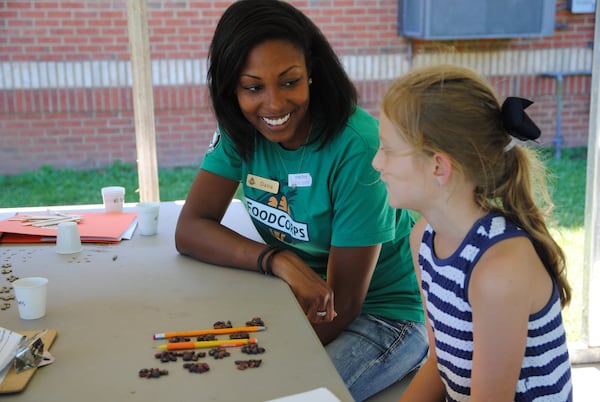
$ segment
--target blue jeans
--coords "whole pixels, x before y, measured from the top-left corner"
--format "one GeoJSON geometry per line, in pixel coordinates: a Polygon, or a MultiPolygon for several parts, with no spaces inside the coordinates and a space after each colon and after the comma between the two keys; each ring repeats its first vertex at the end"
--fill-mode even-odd
{"type": "Polygon", "coordinates": [[[336,368],[356,402],[362,401],[386,388],[399,380],[422,364],[427,356],[428,348],[427,330],[425,324],[408,321],[393,321],[366,314],[361,314],[334,340],[325,347],[336,368]]]}

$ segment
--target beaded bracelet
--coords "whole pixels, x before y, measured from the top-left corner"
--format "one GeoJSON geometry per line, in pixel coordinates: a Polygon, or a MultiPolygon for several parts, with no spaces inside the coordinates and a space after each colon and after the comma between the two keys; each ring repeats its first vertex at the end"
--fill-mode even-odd
{"type": "Polygon", "coordinates": [[[265,263],[266,267],[266,273],[269,275],[274,276],[271,265],[271,260],[273,256],[280,252],[285,251],[285,249],[280,247],[275,247],[274,249],[268,256],[265,263]]]}
{"type": "Polygon", "coordinates": [[[266,255],[267,254],[272,250],[276,249],[276,247],[274,246],[267,246],[259,255],[257,261],[257,267],[259,272],[266,275],[267,273],[263,268],[263,260],[266,255]]]}

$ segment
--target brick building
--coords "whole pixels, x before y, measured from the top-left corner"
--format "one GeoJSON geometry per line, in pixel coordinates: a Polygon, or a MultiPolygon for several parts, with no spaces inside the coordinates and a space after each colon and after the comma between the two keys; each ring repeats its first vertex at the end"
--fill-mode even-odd
{"type": "MultiPolygon", "coordinates": [[[[58,167],[91,168],[106,166],[117,160],[133,164],[136,158],[126,0],[42,0],[34,1],[0,0],[0,174],[14,174],[48,165],[58,167]]],[[[491,79],[500,96],[516,95],[530,98],[536,102],[528,111],[543,130],[541,145],[553,147],[560,132],[562,148],[587,145],[594,20],[594,12],[574,12],[568,0],[549,1],[556,8],[553,33],[547,36],[448,40],[411,39],[398,33],[399,0],[298,0],[291,2],[313,19],[331,42],[358,88],[361,105],[376,115],[380,98],[392,79],[418,65],[442,62],[456,63],[474,68],[491,79]],[[557,121],[559,82],[562,89],[560,125],[557,121]]],[[[194,166],[200,163],[215,127],[205,85],[207,51],[216,22],[230,1],[170,0],[146,0],[154,92],[156,130],[159,167],[194,166]]]]}

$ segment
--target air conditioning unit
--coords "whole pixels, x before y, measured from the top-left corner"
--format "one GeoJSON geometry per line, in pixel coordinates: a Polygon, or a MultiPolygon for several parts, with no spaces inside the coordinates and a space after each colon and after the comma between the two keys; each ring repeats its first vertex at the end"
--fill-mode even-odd
{"type": "Polygon", "coordinates": [[[568,6],[572,14],[573,13],[591,13],[595,12],[596,0],[568,0],[568,6]]]}
{"type": "Polygon", "coordinates": [[[493,38],[535,37],[554,35],[555,26],[556,0],[399,0],[398,13],[398,31],[399,35],[413,38],[437,40],[493,38]]]}

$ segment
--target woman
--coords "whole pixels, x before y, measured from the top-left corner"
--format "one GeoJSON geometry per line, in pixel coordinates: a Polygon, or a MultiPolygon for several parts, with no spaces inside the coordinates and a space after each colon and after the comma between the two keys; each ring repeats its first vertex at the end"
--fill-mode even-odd
{"type": "Polygon", "coordinates": [[[509,98],[500,106],[490,86],[473,71],[455,66],[434,66],[414,70],[394,82],[383,99],[380,123],[380,147],[372,163],[388,187],[390,205],[394,207],[414,209],[423,215],[412,230],[411,245],[428,317],[430,356],[415,376],[401,401],[570,401],[572,397],[571,372],[561,309],[570,300],[570,289],[565,277],[564,254],[548,232],[543,211],[534,201],[540,199],[551,205],[545,186],[542,166],[532,150],[516,144],[514,139],[535,140],[541,133],[523,110],[532,102],[519,98],[509,98]]]}
{"type": "Polygon", "coordinates": [[[277,276],[288,283],[354,398],[360,402],[395,382],[420,365],[428,351],[422,304],[410,256],[409,233],[414,222],[406,211],[396,211],[387,205],[385,188],[370,164],[378,146],[377,121],[356,105],[356,91],[328,42],[311,20],[286,2],[274,0],[237,1],[227,9],[218,23],[210,48],[208,78],[211,99],[218,122],[217,132],[189,192],[176,228],[176,246],[180,253],[214,264],[252,270],[277,276]],[[220,222],[240,183],[244,194],[243,200],[254,223],[267,245],[250,240],[223,226],[220,222]]]}

